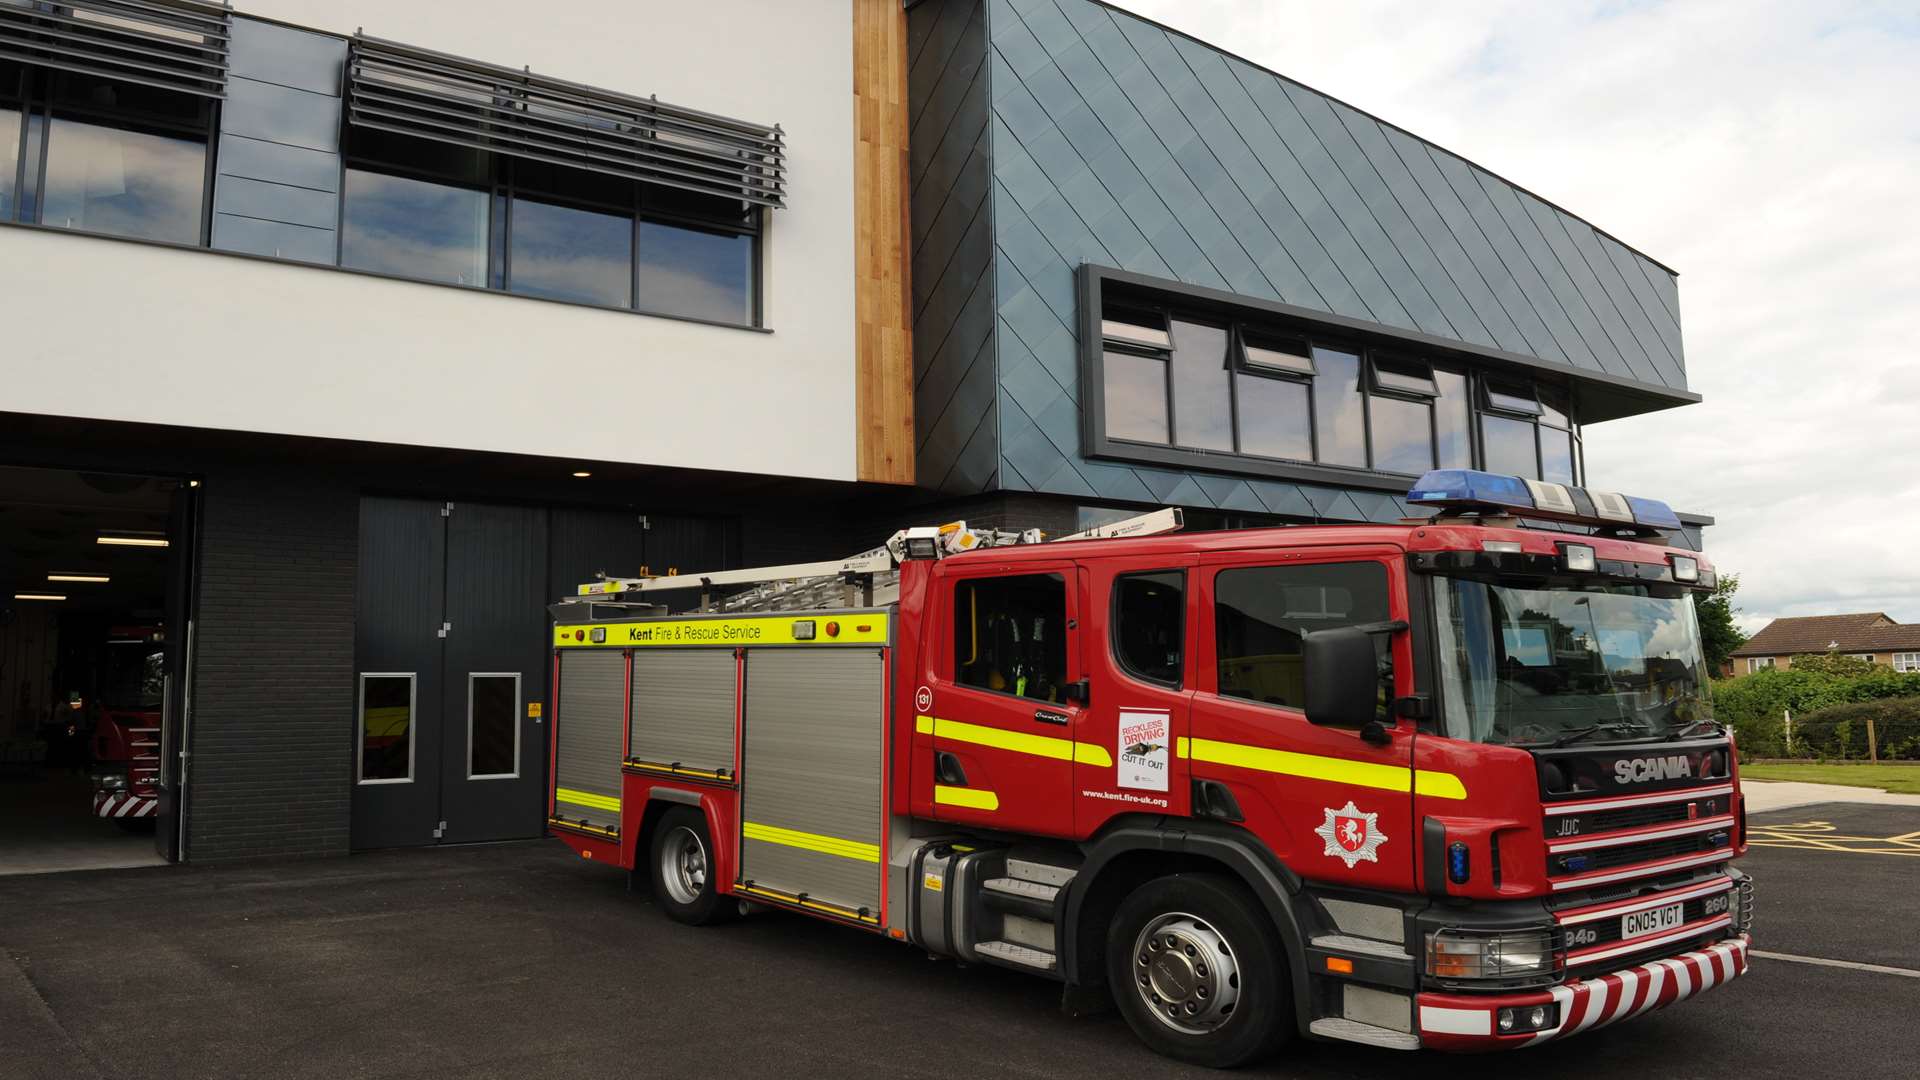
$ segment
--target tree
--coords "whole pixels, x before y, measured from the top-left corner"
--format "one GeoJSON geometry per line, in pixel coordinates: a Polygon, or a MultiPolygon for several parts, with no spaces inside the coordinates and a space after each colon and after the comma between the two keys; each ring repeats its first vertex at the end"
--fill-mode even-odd
{"type": "Polygon", "coordinates": [[[1711,593],[1693,592],[1693,599],[1709,670],[1716,675],[1726,669],[1731,654],[1749,639],[1738,628],[1734,619],[1739,609],[1731,601],[1739,586],[1738,574],[1722,573],[1711,593]]]}

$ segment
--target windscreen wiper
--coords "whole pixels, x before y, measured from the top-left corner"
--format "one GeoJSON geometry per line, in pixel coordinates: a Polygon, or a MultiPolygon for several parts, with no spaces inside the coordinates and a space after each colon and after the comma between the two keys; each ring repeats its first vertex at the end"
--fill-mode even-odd
{"type": "Polygon", "coordinates": [[[1547,744],[1552,748],[1563,747],[1583,740],[1597,733],[1606,732],[1644,734],[1637,726],[1614,723],[1598,723],[1593,725],[1569,730],[1547,744]]]}
{"type": "Polygon", "coordinates": [[[1725,734],[1725,728],[1718,721],[1711,719],[1700,719],[1690,723],[1680,730],[1669,733],[1666,737],[1676,739],[1689,737],[1704,725],[1712,729],[1715,734],[1725,734]]]}

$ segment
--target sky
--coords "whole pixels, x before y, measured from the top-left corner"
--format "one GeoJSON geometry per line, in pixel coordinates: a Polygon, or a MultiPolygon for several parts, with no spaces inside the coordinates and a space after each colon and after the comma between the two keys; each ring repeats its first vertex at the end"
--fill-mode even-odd
{"type": "Polygon", "coordinates": [[[1920,2],[1689,0],[1683,2],[1490,0],[1307,2],[1303,0],[1120,0],[1120,6],[1233,52],[1431,140],[1575,213],[1678,272],[1689,386],[1704,403],[1587,428],[1586,454],[1591,485],[1653,498],[1717,519],[1706,535],[1706,552],[1718,570],[1740,574],[1740,623],[1750,632],[1779,616],[1882,610],[1901,622],[1920,622],[1920,105],[1920,2]]]}

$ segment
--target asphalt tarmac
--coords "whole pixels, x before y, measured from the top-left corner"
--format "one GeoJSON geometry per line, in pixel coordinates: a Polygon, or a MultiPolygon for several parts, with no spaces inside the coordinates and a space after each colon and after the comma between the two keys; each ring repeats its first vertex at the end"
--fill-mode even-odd
{"type": "MultiPolygon", "coordinates": [[[[627,891],[624,874],[572,857],[557,841],[366,855],[327,861],[121,870],[0,878],[0,1075],[11,1080],[88,1077],[514,1077],[962,1077],[1143,1078],[1212,1075],[1156,1057],[1139,1046],[1116,1014],[1064,1018],[1053,985],[1003,970],[935,961],[904,945],[796,917],[769,914],[715,929],[682,928],[627,891]]],[[[1684,1004],[1615,1027],[1498,1058],[1459,1058],[1300,1042],[1247,1076],[1296,1077],[1549,1075],[1595,1077],[1913,1077],[1920,1054],[1920,978],[1759,957],[1749,975],[1684,1004]]],[[[1754,817],[1755,847],[1741,865],[1758,879],[1757,950],[1920,971],[1920,808],[1823,804],[1754,817]]]]}

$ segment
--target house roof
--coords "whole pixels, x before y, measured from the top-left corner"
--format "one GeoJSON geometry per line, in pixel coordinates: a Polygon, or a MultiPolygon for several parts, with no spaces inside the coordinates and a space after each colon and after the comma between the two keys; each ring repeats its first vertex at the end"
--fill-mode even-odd
{"type": "Polygon", "coordinates": [[[1730,655],[1734,657],[1800,655],[1835,651],[1846,653],[1920,650],[1920,624],[1902,624],[1879,612],[1775,619],[1730,655]]]}

